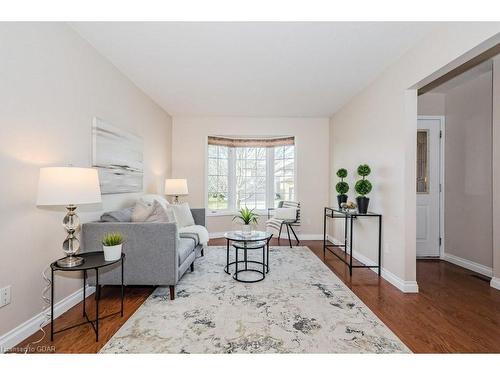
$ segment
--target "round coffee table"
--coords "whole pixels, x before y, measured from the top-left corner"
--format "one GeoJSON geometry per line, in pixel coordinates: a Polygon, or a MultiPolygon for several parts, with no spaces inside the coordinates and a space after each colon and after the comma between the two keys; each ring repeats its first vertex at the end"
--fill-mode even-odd
{"type": "Polygon", "coordinates": [[[249,283],[260,281],[265,278],[265,274],[269,272],[269,243],[273,235],[270,233],[262,231],[253,231],[247,234],[241,231],[232,231],[224,233],[227,243],[227,262],[224,270],[227,274],[231,274],[230,270],[230,266],[234,265],[235,269],[233,276],[233,278],[237,281],[249,283]],[[257,250],[262,249],[263,253],[262,262],[255,260],[248,260],[248,250],[257,250]],[[238,277],[238,275],[245,272],[251,272],[258,273],[262,276],[257,279],[249,280],[243,280],[238,277]],[[235,251],[235,260],[231,262],[229,256],[231,242],[235,251]],[[244,256],[243,260],[238,260],[238,253],[240,249],[244,251],[244,256]],[[248,264],[262,266],[262,270],[248,267],[248,264]],[[245,266],[239,270],[238,267],[240,264],[245,266]]]}

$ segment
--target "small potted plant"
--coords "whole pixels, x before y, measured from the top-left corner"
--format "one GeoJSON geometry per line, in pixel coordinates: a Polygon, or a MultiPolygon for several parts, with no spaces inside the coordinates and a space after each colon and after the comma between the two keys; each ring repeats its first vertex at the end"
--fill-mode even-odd
{"type": "Polygon", "coordinates": [[[120,259],[122,252],[122,245],[124,241],[123,235],[118,232],[112,232],[110,233],[106,233],[103,238],[102,241],[103,248],[105,261],[114,261],[120,259]]]}
{"type": "Polygon", "coordinates": [[[337,197],[339,209],[340,208],[342,207],[342,203],[346,203],[347,201],[348,196],[345,194],[349,191],[349,186],[347,182],[344,182],[344,178],[348,177],[347,176],[347,170],[343,168],[340,168],[336,173],[336,174],[341,180],[336,185],[336,190],[338,194],[337,197]]]}
{"type": "Polygon", "coordinates": [[[357,171],[358,175],[362,176],[362,179],[357,181],[355,185],[355,190],[358,195],[356,199],[358,207],[358,212],[362,214],[366,214],[368,210],[369,198],[365,196],[370,193],[372,189],[372,185],[370,181],[364,178],[370,174],[371,170],[369,166],[365,164],[363,164],[358,167],[357,171]]]}
{"type": "Polygon", "coordinates": [[[255,212],[254,214],[254,209],[249,209],[246,207],[239,210],[237,215],[233,217],[233,221],[237,219],[242,221],[241,222],[243,223],[242,228],[242,232],[245,234],[251,234],[252,230],[251,225],[253,224],[257,224],[258,222],[258,216],[255,212]]]}

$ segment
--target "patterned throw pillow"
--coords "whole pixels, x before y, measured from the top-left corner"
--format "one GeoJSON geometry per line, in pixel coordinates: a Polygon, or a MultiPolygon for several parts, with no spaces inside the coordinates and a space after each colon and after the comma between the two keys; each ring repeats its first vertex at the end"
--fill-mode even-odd
{"type": "Polygon", "coordinates": [[[149,206],[140,201],[137,201],[133,209],[131,220],[133,222],[143,222],[151,215],[153,208],[153,206],[149,206]]]}
{"type": "Polygon", "coordinates": [[[152,210],[150,214],[144,221],[147,222],[169,222],[167,214],[165,210],[159,202],[155,200],[152,206],[152,210]]]}

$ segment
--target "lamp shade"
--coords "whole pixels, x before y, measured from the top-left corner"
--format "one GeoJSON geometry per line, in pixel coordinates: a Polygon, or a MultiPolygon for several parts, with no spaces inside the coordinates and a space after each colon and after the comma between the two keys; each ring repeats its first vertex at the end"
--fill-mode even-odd
{"type": "Polygon", "coordinates": [[[166,179],[165,182],[165,195],[175,195],[173,196],[187,195],[188,193],[187,180],[185,179],[166,179]]]}
{"type": "Polygon", "coordinates": [[[46,167],[40,169],[37,200],[37,205],[73,205],[97,203],[101,202],[101,195],[97,170],[90,168],[64,167],[46,167]]]}

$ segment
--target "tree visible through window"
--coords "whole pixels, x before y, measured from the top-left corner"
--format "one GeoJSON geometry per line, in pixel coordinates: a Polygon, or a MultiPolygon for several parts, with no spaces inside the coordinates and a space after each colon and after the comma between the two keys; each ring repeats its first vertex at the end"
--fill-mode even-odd
{"type": "Polygon", "coordinates": [[[229,157],[228,148],[223,146],[214,146],[210,145],[208,149],[208,208],[216,210],[227,209],[228,207],[228,165],[229,157]]]}
{"type": "Polygon", "coordinates": [[[208,173],[207,177],[208,189],[208,209],[213,212],[222,211],[233,211],[245,207],[252,209],[265,209],[269,207],[276,207],[280,200],[295,200],[295,149],[292,138],[287,138],[287,144],[278,143],[273,139],[253,140],[238,140],[223,138],[217,138],[217,144],[211,144],[209,138],[208,153],[208,173]]]}
{"type": "Polygon", "coordinates": [[[294,146],[279,146],[274,148],[274,175],[275,207],[280,200],[294,200],[294,190],[295,186],[294,181],[294,164],[295,160],[294,155],[294,146]]]}

